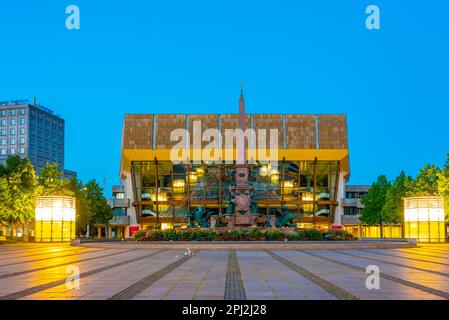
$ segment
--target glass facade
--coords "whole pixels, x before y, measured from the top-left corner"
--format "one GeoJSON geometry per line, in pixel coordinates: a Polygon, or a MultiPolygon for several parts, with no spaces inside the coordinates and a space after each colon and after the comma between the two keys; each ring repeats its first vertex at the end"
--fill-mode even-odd
{"type": "MultiPolygon", "coordinates": [[[[136,208],[138,219],[149,225],[160,223],[170,223],[184,226],[187,222],[185,215],[201,205],[218,214],[222,214],[226,211],[227,200],[230,196],[230,187],[234,184],[235,165],[231,164],[210,165],[193,163],[176,165],[169,161],[133,161],[131,167],[134,196],[133,203],[136,208]]],[[[302,216],[301,222],[331,222],[337,202],[336,198],[339,172],[339,161],[282,161],[275,164],[250,164],[250,183],[254,190],[253,196],[257,203],[260,215],[271,214],[282,206],[287,206],[291,212],[298,213],[302,216]]]]}

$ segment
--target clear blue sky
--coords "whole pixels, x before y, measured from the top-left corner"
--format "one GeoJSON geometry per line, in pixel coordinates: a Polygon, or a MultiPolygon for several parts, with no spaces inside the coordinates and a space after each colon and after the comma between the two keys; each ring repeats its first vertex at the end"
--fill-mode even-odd
{"type": "Polygon", "coordinates": [[[449,150],[449,2],[444,0],[411,1],[395,0],[324,0],[316,1],[214,0],[192,1],[99,1],[1,0],[0,8],[0,100],[38,97],[40,103],[54,110],[66,120],[66,167],[77,171],[82,180],[94,178],[101,182],[106,178],[108,195],[111,185],[119,182],[120,141],[124,113],[178,113],[237,112],[239,84],[244,81],[248,113],[346,113],[348,120],[351,171],[351,183],[371,183],[381,172],[392,178],[403,169],[411,175],[427,162],[442,165],[449,150]],[[79,5],[81,12],[81,30],[69,32],[65,27],[65,8],[71,4],[79,5]],[[381,12],[381,31],[365,29],[365,7],[370,4],[379,5],[381,12]]]}

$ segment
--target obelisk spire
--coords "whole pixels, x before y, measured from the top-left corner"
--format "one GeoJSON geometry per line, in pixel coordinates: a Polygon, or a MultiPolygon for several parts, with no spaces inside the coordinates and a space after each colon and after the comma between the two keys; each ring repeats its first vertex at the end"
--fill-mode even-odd
{"type": "Polygon", "coordinates": [[[237,146],[238,150],[237,159],[237,163],[240,164],[246,164],[246,144],[245,137],[246,123],[245,104],[243,92],[243,83],[239,86],[241,87],[241,91],[239,99],[239,129],[241,129],[242,133],[242,139],[243,141],[241,146],[237,146]]]}
{"type": "Polygon", "coordinates": [[[240,87],[241,87],[241,91],[239,99],[239,128],[244,132],[246,129],[245,108],[245,104],[243,90],[243,84],[241,84],[240,87]]]}

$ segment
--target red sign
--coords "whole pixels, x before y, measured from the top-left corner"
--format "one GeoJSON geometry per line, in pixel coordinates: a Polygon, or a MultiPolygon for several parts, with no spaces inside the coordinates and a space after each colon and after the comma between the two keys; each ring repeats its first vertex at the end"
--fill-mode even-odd
{"type": "Polygon", "coordinates": [[[140,230],[140,226],[130,226],[129,229],[129,233],[130,237],[131,237],[140,230]]]}
{"type": "Polygon", "coordinates": [[[332,226],[332,229],[335,230],[342,230],[342,226],[332,226]]]}

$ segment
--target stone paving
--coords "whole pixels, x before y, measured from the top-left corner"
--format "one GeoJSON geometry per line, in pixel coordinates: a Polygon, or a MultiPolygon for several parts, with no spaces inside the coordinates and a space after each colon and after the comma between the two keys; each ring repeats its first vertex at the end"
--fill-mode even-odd
{"type": "Polygon", "coordinates": [[[150,299],[203,300],[286,299],[293,300],[316,299],[334,300],[343,299],[449,299],[449,244],[421,244],[417,247],[408,247],[384,249],[366,249],[365,246],[349,248],[300,249],[268,246],[264,249],[260,244],[253,249],[244,248],[214,249],[213,243],[201,249],[186,250],[179,247],[159,247],[117,246],[103,247],[73,246],[62,244],[0,246],[0,299],[47,299],[51,300],[78,299],[124,300],[131,299],[145,300],[150,299]],[[365,268],[372,265],[377,266],[380,272],[380,288],[369,290],[365,285],[368,275],[365,268]],[[65,283],[76,269],[80,271],[79,288],[72,288],[74,282],[65,283]]]}

